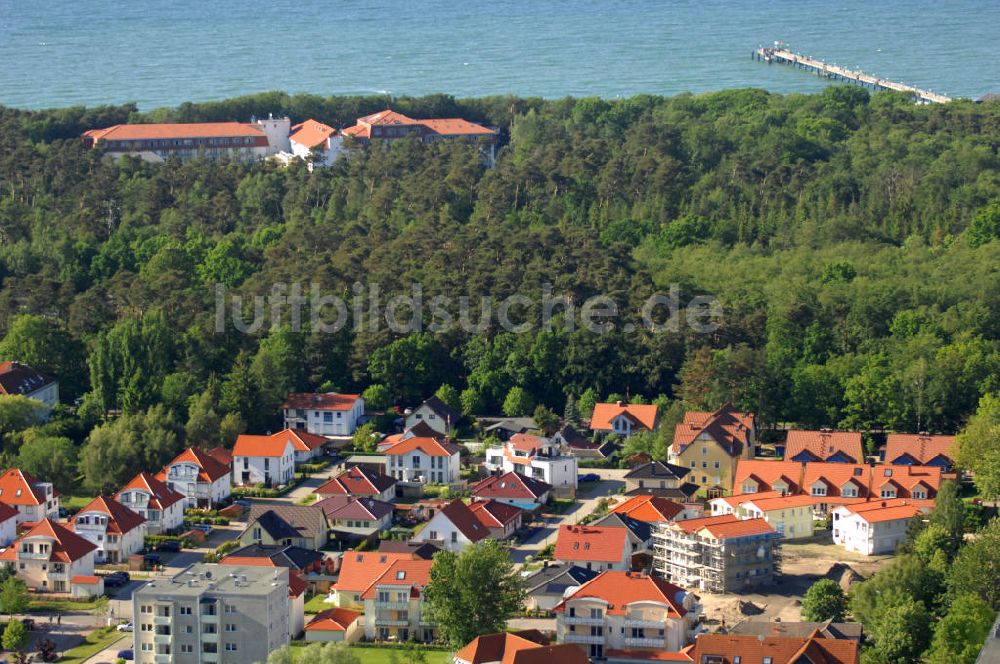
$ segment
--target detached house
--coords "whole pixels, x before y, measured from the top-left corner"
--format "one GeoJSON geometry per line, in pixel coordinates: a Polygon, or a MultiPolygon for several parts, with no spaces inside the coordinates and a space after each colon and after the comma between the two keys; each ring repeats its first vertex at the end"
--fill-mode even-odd
{"type": "Polygon", "coordinates": [[[755,418],[753,414],[736,410],[730,403],[713,412],[686,412],[683,421],[676,426],[674,438],[669,454],[669,462],[690,469],[687,481],[698,485],[710,498],[719,496],[731,488],[738,461],[753,458],[756,441],[755,418]]]}
{"type": "Polygon", "coordinates": [[[485,466],[490,472],[517,473],[546,483],[552,486],[555,491],[563,493],[574,493],[577,487],[578,469],[579,458],[571,455],[563,455],[555,442],[544,437],[523,433],[518,433],[512,435],[502,446],[487,448],[485,466]]]}
{"type": "Polygon", "coordinates": [[[400,482],[412,484],[439,483],[450,484],[460,482],[460,447],[446,440],[442,441],[432,437],[416,436],[404,437],[385,451],[388,474],[400,482]]]}
{"type": "Polygon", "coordinates": [[[687,654],[689,662],[704,664],[859,664],[859,644],[853,640],[822,638],[817,631],[805,637],[759,635],[703,634],[698,637],[687,654]]]}
{"type": "Polygon", "coordinates": [[[888,434],[882,460],[891,465],[935,466],[941,468],[943,472],[949,472],[954,464],[955,450],[955,436],[945,435],[911,434],[888,434]]]}
{"type": "Polygon", "coordinates": [[[396,480],[384,474],[366,469],[360,466],[354,466],[315,489],[313,493],[323,497],[339,495],[345,495],[357,497],[369,497],[390,503],[395,497],[396,480]]]}
{"type": "Polygon", "coordinates": [[[231,493],[231,472],[229,466],[222,463],[211,455],[197,448],[191,447],[180,454],[167,464],[156,477],[186,497],[186,507],[213,508],[229,497],[231,493]]]}
{"type": "Polygon", "coordinates": [[[12,568],[16,574],[29,588],[38,592],[53,592],[66,593],[74,591],[74,585],[79,585],[88,590],[102,584],[94,578],[94,569],[96,545],[49,518],[44,518],[13,544],[0,554],[0,561],[12,568]]]}
{"type": "Polygon", "coordinates": [[[539,632],[535,630],[483,635],[476,638],[455,654],[452,664],[589,664],[590,660],[581,648],[569,644],[549,645],[547,639],[539,632]]]}
{"type": "Polygon", "coordinates": [[[613,570],[624,571],[630,569],[631,557],[631,547],[628,540],[628,528],[581,525],[562,525],[559,529],[554,554],[554,560],[575,564],[590,570],[600,571],[613,570]]]}
{"type": "Polygon", "coordinates": [[[575,644],[584,649],[591,658],[598,659],[643,655],[636,658],[656,661],[664,652],[676,652],[687,646],[701,610],[696,596],[669,582],[642,574],[622,571],[607,571],[574,590],[569,589],[563,602],[555,607],[558,642],[575,644]]]}
{"type": "Polygon", "coordinates": [[[614,403],[596,403],[590,422],[590,429],[595,432],[612,433],[624,436],[629,436],[636,431],[653,431],[658,425],[658,408],[654,405],[628,404],[622,401],[614,403]]]}
{"type": "Polygon", "coordinates": [[[324,511],[331,529],[338,539],[355,542],[369,538],[390,528],[393,522],[394,504],[368,497],[358,497],[350,495],[332,495],[313,504],[324,511]]]}
{"type": "Polygon", "coordinates": [[[456,411],[442,401],[436,396],[431,396],[405,417],[405,427],[409,429],[423,422],[439,435],[444,436],[454,429],[461,418],[461,414],[456,411]]]}
{"type": "Polygon", "coordinates": [[[237,485],[246,486],[258,485],[271,486],[278,486],[290,483],[294,479],[295,447],[289,437],[280,435],[243,435],[238,436],[233,449],[233,480],[237,485]]]}
{"type": "Polygon", "coordinates": [[[325,448],[330,442],[328,438],[299,429],[286,429],[271,436],[275,438],[286,438],[292,443],[295,455],[294,460],[296,464],[307,463],[321,456],[325,448]]]}
{"type": "Polygon", "coordinates": [[[469,508],[477,519],[487,528],[490,538],[498,540],[509,539],[521,527],[523,510],[518,507],[505,503],[493,500],[481,500],[470,503],[469,508]]]}
{"type": "Polygon", "coordinates": [[[126,507],[112,497],[98,496],[73,516],[69,523],[70,528],[78,535],[96,545],[95,560],[98,564],[108,563],[112,564],[126,562],[129,555],[139,552],[143,548],[146,531],[146,520],[137,513],[126,507]]]}
{"type": "Polygon", "coordinates": [[[653,495],[683,502],[692,500],[698,490],[698,485],[687,481],[686,477],[693,471],[689,468],[656,460],[653,460],[633,468],[624,476],[626,495],[653,495]]]}
{"type": "Polygon", "coordinates": [[[414,556],[410,553],[379,552],[345,552],[337,581],[333,586],[332,605],[343,608],[364,609],[364,599],[360,596],[377,579],[396,562],[400,560],[413,560],[414,556]]]}
{"type": "Polygon", "coordinates": [[[455,499],[437,511],[420,531],[410,541],[436,543],[442,548],[453,551],[459,551],[470,545],[493,536],[491,531],[492,521],[488,525],[473,510],[460,499],[455,499]]]}
{"type": "Polygon", "coordinates": [[[172,531],[182,526],[186,499],[184,495],[172,489],[163,482],[146,473],[140,473],[113,497],[124,506],[137,513],[146,520],[147,533],[152,535],[172,531]]]}
{"type": "Polygon", "coordinates": [[[792,430],[788,432],[784,452],[784,459],[803,463],[810,462],[847,463],[855,464],[864,462],[861,432],[855,432],[822,430],[818,431],[792,430]]]}
{"type": "Polygon", "coordinates": [[[46,518],[58,518],[59,504],[59,494],[54,489],[52,484],[48,482],[40,482],[28,473],[16,468],[10,468],[0,476],[0,501],[16,509],[18,513],[17,520],[18,524],[26,522],[38,522],[46,518]]]}
{"type": "Polygon", "coordinates": [[[649,495],[637,495],[610,509],[612,513],[620,514],[645,523],[659,523],[665,521],[681,520],[702,517],[703,509],[700,503],[686,505],[682,505],[660,497],[649,495]]]}
{"type": "Polygon", "coordinates": [[[330,527],[325,511],[314,505],[305,506],[274,503],[254,503],[247,518],[247,524],[239,539],[242,545],[256,544],[288,546],[295,546],[312,550],[319,550],[328,542],[330,527]]]}
{"type": "Polygon", "coordinates": [[[358,421],[364,414],[364,400],[357,394],[317,393],[291,393],[283,405],[285,429],[303,429],[310,433],[326,436],[351,436],[358,426],[358,421]]]}
{"type": "Polygon", "coordinates": [[[525,578],[526,601],[525,605],[528,610],[539,610],[550,611],[563,600],[566,590],[570,588],[580,586],[597,576],[599,572],[569,563],[551,563],[545,561],[542,568],[525,578]]]}
{"type": "Polygon", "coordinates": [[[472,485],[472,496],[475,501],[492,500],[508,504],[529,511],[536,510],[548,502],[553,487],[548,483],[513,472],[508,472],[501,475],[492,475],[472,485]]]}
{"type": "Polygon", "coordinates": [[[907,540],[907,530],[912,519],[921,517],[933,508],[933,501],[912,501],[904,499],[873,500],[872,501],[850,505],[839,506],[831,510],[834,543],[844,546],[847,550],[866,555],[894,553],[899,545],[907,540]]]}
{"type": "Polygon", "coordinates": [[[19,395],[39,401],[49,410],[59,403],[58,381],[27,365],[16,361],[5,361],[0,363],[0,395],[19,395]]]}
{"type": "Polygon", "coordinates": [[[404,642],[411,640],[433,642],[437,637],[437,625],[431,618],[423,592],[429,582],[433,560],[396,560],[359,595],[364,604],[364,635],[369,639],[404,642]]]}

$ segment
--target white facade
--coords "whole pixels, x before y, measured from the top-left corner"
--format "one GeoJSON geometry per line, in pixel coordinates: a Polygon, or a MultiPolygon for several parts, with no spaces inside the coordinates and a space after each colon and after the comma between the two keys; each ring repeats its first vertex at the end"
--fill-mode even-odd
{"type": "Polygon", "coordinates": [[[316,166],[327,166],[331,165],[342,155],[347,151],[343,146],[343,137],[339,134],[331,136],[325,141],[324,146],[318,146],[314,149],[293,140],[290,141],[291,151],[294,156],[306,160],[311,159],[311,163],[316,166]]]}
{"type": "Polygon", "coordinates": [[[291,126],[291,122],[289,118],[278,118],[270,117],[266,119],[257,119],[251,124],[265,133],[267,137],[269,145],[265,155],[271,155],[283,151],[290,151],[291,147],[289,137],[291,126]]]}
{"type": "Polygon", "coordinates": [[[261,484],[273,486],[288,484],[294,477],[294,462],[295,458],[294,449],[291,442],[286,441],[284,449],[280,456],[233,456],[233,476],[237,485],[250,486],[261,484]]]}
{"type": "Polygon", "coordinates": [[[117,495],[116,499],[124,505],[146,519],[146,529],[148,534],[153,535],[179,528],[183,523],[185,500],[180,500],[170,505],[164,510],[148,505],[152,495],[149,491],[139,488],[130,488],[117,495]]]}
{"type": "Polygon", "coordinates": [[[425,542],[423,541],[441,542],[442,548],[456,552],[460,551],[474,543],[439,509],[428,523],[422,528],[420,532],[412,537],[411,541],[425,542]]]}
{"type": "Polygon", "coordinates": [[[561,455],[558,446],[553,442],[543,438],[538,438],[543,443],[535,450],[520,449],[511,440],[500,447],[486,449],[485,467],[491,472],[512,472],[543,481],[553,486],[555,491],[576,490],[578,475],[578,457],[570,455],[561,455]]]}
{"type": "Polygon", "coordinates": [[[865,513],[853,513],[843,506],[831,509],[833,536],[834,543],[843,546],[848,550],[865,555],[892,554],[907,538],[907,531],[911,517],[881,521],[870,522],[865,519],[865,513]]]}
{"type": "Polygon", "coordinates": [[[422,594],[416,598],[412,597],[410,587],[400,584],[386,584],[375,586],[376,598],[364,600],[364,634],[367,639],[394,640],[400,642],[411,640],[430,642],[436,638],[436,623],[432,622],[422,594]]]}
{"type": "Polygon", "coordinates": [[[33,392],[25,394],[26,397],[40,401],[50,410],[59,403],[59,393],[58,380],[53,382],[33,392]]]}
{"type": "Polygon", "coordinates": [[[73,528],[74,532],[98,547],[95,553],[95,560],[97,564],[126,562],[129,555],[137,553],[143,548],[146,531],[146,524],[142,523],[123,534],[107,533],[109,517],[107,513],[97,510],[85,512],[80,512],[74,517],[73,528]]]}
{"type": "MultiPolygon", "coordinates": [[[[439,415],[425,402],[413,410],[405,419],[405,429],[410,429],[421,422],[425,423],[436,432],[443,436],[448,434],[449,428],[449,423],[439,415]]],[[[451,428],[455,427],[455,422],[450,423],[451,428]]]]}
{"type": "MultiPolygon", "coordinates": [[[[18,511],[17,523],[31,522],[35,523],[46,518],[57,519],[59,514],[59,497],[55,495],[52,483],[42,482],[32,485],[34,489],[44,495],[45,500],[36,504],[22,504],[15,502],[22,496],[18,495],[10,496],[0,496],[0,501],[7,502],[18,511]]],[[[27,495],[23,491],[21,495],[27,495]]]]}
{"type": "Polygon", "coordinates": [[[364,414],[364,400],[358,396],[349,409],[342,410],[323,407],[320,403],[313,407],[301,408],[284,408],[284,428],[300,428],[314,434],[328,436],[348,436],[353,434],[357,427],[358,421],[364,414]]]}
{"type": "Polygon", "coordinates": [[[18,521],[16,516],[12,514],[10,517],[0,522],[0,548],[9,546],[17,537],[16,528],[18,521]]]}
{"type": "Polygon", "coordinates": [[[214,507],[222,502],[231,495],[231,477],[228,473],[210,482],[206,482],[199,479],[200,468],[196,463],[189,461],[181,461],[167,466],[164,480],[168,486],[184,495],[186,499],[186,507],[214,507]]]}
{"type": "Polygon", "coordinates": [[[460,481],[460,454],[457,450],[449,456],[437,456],[428,454],[418,449],[413,449],[407,452],[393,452],[391,448],[386,452],[387,464],[387,474],[402,482],[423,483],[435,483],[452,484],[460,481]]]}

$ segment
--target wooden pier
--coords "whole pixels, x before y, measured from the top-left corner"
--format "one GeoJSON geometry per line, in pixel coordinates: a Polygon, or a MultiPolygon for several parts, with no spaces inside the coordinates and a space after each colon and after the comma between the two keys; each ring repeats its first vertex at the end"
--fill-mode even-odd
{"type": "Polygon", "coordinates": [[[946,103],[953,100],[948,96],[901,83],[886,80],[866,73],[827,63],[818,59],[792,52],[779,44],[774,47],[758,47],[752,57],[769,64],[774,63],[785,64],[809,71],[815,72],[818,76],[852,83],[876,90],[893,90],[914,95],[920,103],[946,103]]]}

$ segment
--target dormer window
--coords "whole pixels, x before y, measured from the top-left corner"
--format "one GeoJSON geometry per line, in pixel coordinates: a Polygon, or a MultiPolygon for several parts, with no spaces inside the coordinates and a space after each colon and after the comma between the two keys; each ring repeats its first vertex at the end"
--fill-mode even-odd
{"type": "Polygon", "coordinates": [[[887,468],[885,469],[884,470],[884,476],[887,477],[892,477],[892,470],[891,468],[887,468]]]}

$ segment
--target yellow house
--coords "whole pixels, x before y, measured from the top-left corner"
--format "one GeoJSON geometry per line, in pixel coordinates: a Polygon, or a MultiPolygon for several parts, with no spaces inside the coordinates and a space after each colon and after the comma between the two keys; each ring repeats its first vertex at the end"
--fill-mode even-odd
{"type": "Polygon", "coordinates": [[[813,536],[813,507],[816,501],[812,496],[806,495],[786,496],[777,491],[752,494],[744,494],[714,499],[710,503],[713,516],[732,514],[742,520],[762,518],[787,540],[813,536]]]}
{"type": "Polygon", "coordinates": [[[690,469],[685,481],[698,485],[700,493],[710,498],[721,496],[730,491],[739,459],[753,459],[756,437],[755,418],[753,414],[739,411],[728,403],[713,412],[685,412],[684,421],[676,425],[673,443],[669,455],[669,462],[690,469]]]}

